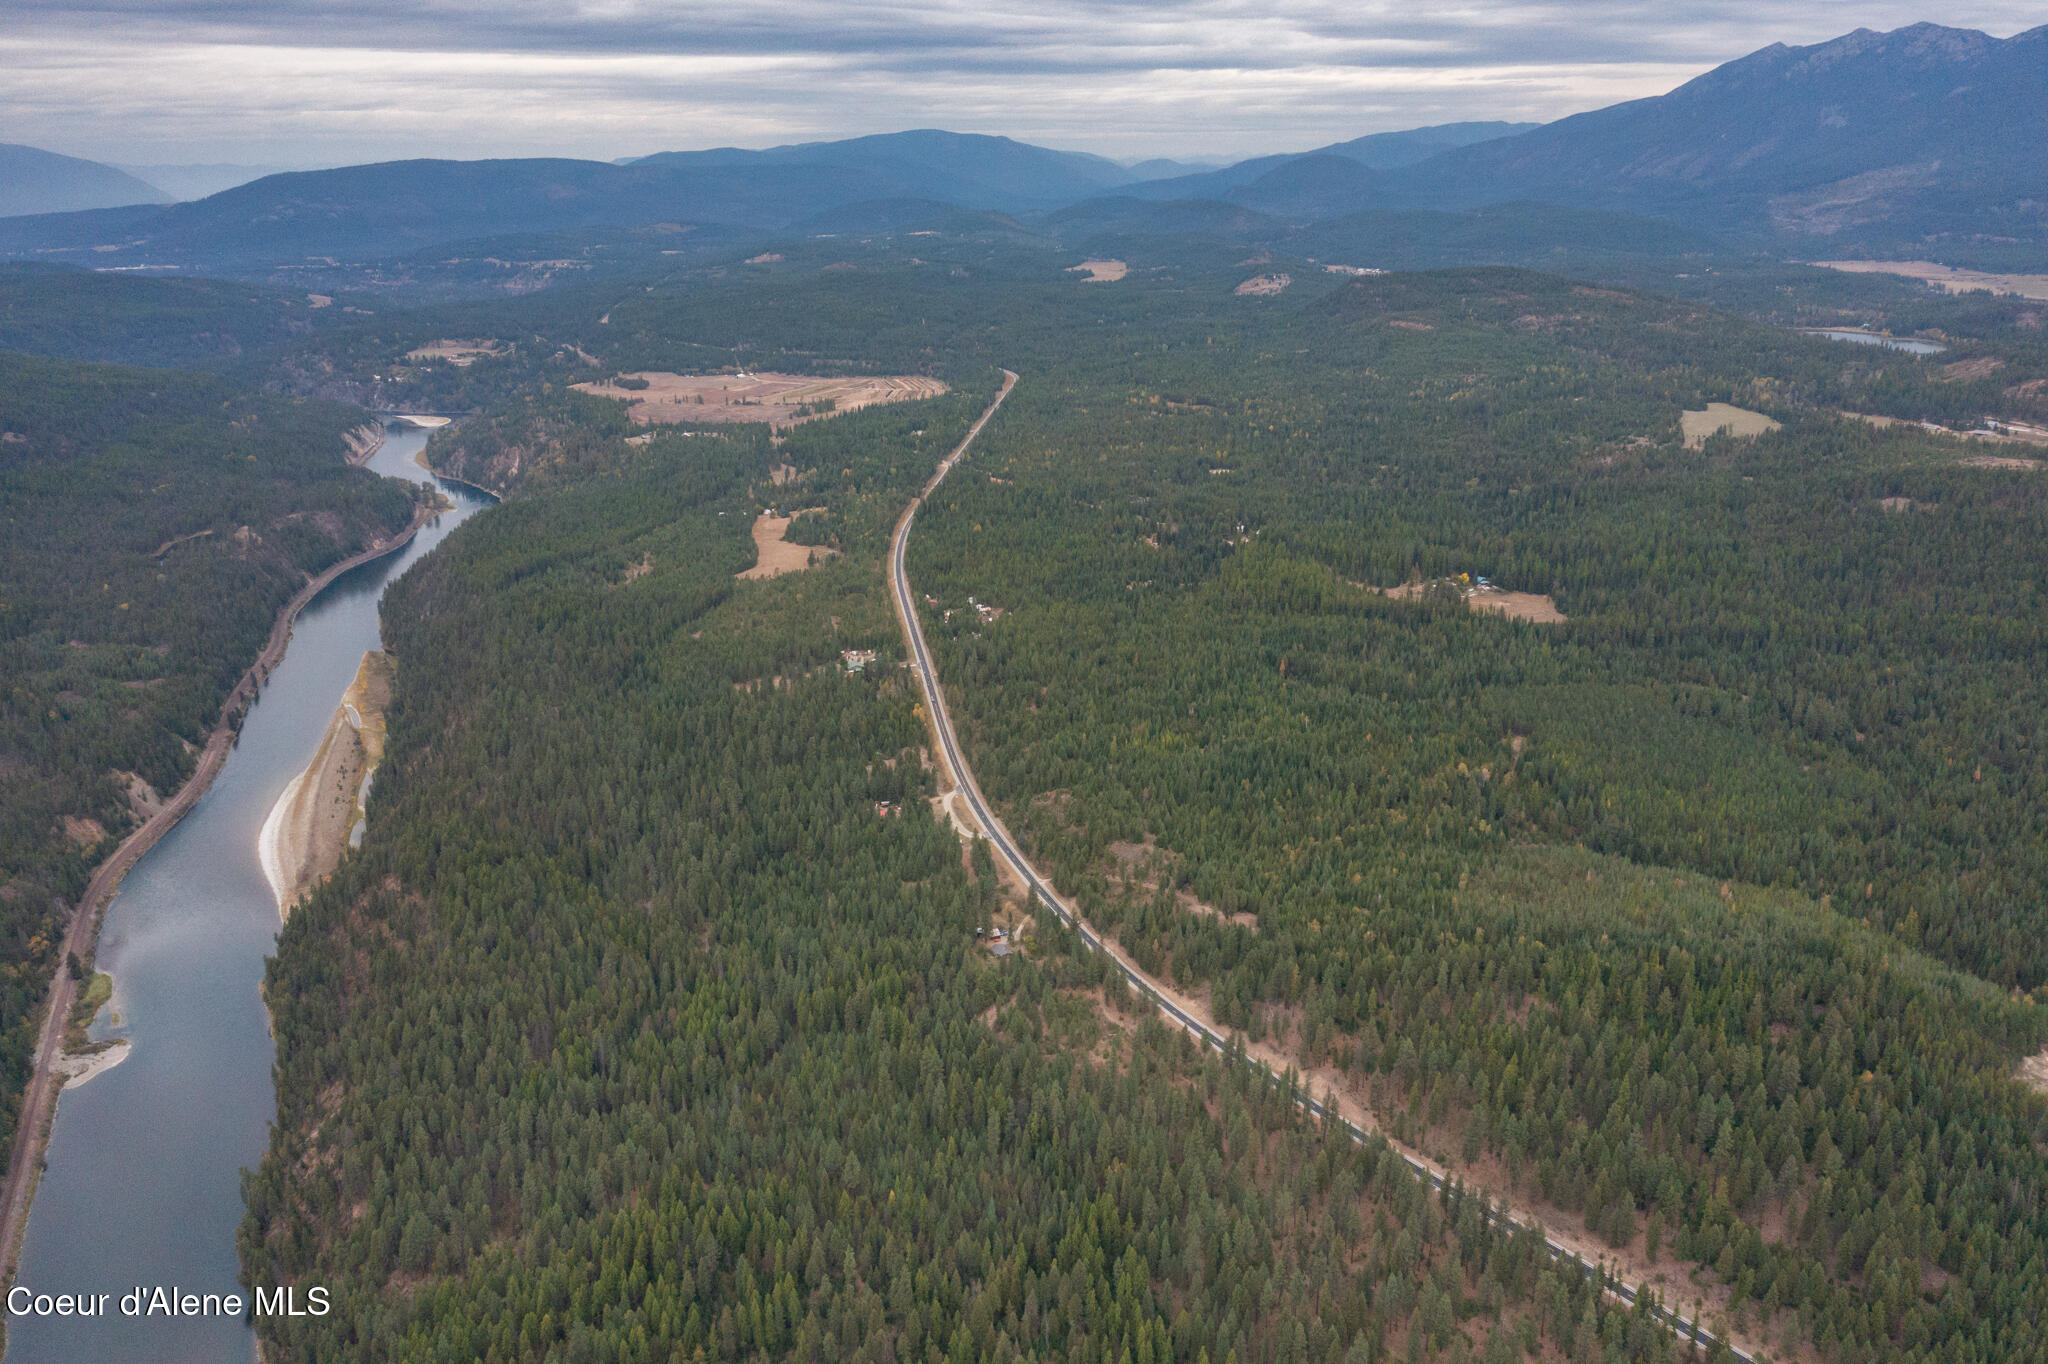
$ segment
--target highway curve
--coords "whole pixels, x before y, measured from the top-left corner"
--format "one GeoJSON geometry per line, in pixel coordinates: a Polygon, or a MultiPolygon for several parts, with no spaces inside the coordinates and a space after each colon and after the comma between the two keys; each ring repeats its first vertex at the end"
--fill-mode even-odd
{"type": "MultiPolygon", "coordinates": [[[[995,398],[903,512],[894,529],[889,557],[893,601],[921,686],[938,756],[994,851],[1089,950],[1104,953],[1132,987],[1154,1003],[1169,1020],[1223,1053],[1230,1050],[1228,1037],[1179,1001],[1175,994],[1135,966],[1117,947],[1104,941],[1025,856],[984,799],[957,738],[911,590],[905,564],[907,543],[916,515],[926,499],[958,463],[1018,382],[1018,374],[1004,369],[1004,383],[995,398]]],[[[1635,1305],[1639,1289],[1583,1262],[1575,1250],[1544,1233],[1545,1245],[1557,1260],[1579,1262],[1586,1273],[1601,1275],[1603,1289],[1624,1303],[1635,1305]]],[[[1653,1301],[1647,1311],[1684,1339],[1710,1349],[1717,1339],[1702,1326],[1653,1301]]],[[[1340,1124],[1356,1142],[1366,1144],[1376,1135],[1302,1091],[1295,1100],[1316,1118],[1340,1124]]],[[[1390,1140],[1388,1145],[1435,1190],[1444,1187],[1446,1174],[1390,1140]]],[[[1475,1189],[1485,1202],[1489,1220],[1511,1231],[1523,1226],[1475,1189]]],[[[1760,1364],[1753,1354],[1722,1341],[1730,1357],[1742,1364],[1760,1364]]],[[[1278,1082],[1270,1067],[1247,1056],[1245,1060],[1278,1082]]]]}

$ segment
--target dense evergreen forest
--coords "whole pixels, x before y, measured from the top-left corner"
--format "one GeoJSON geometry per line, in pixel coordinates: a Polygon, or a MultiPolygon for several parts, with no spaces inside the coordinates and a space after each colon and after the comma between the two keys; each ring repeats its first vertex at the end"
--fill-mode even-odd
{"type": "MultiPolygon", "coordinates": [[[[535,300],[528,334],[433,454],[516,495],[405,578],[387,600],[387,634],[406,665],[364,849],[290,922],[268,985],[281,1049],[279,1134],[250,1191],[243,1256],[254,1281],[327,1281],[346,1307],[325,1323],[268,1327],[274,1358],[1069,1358],[1084,1359],[1656,1358],[1673,1347],[1641,1319],[1594,1310],[1574,1276],[1482,1228],[1470,1199],[1428,1200],[1388,1157],[1301,1128],[1282,1096],[1151,1025],[1049,926],[1001,966],[972,943],[996,907],[987,865],[926,816],[921,722],[897,668],[845,671],[842,649],[901,660],[879,569],[888,524],[1010,365],[1026,378],[919,524],[910,564],[978,775],[1037,856],[1142,963],[1372,1107],[1393,1134],[1682,1285],[1711,1284],[1735,1322],[1795,1359],[2042,1359],[2037,1305],[2048,1292],[2048,1106],[2011,1076],[2048,1038],[2042,929],[2041,473],[1971,464],[1987,447],[1840,412],[1955,422],[2035,412],[2042,366],[2004,311],[1979,326],[1986,367],[1815,341],[1690,304],[1510,270],[1303,281],[1276,299],[1231,296],[1251,267],[1209,255],[1100,287],[990,244],[919,243],[917,260],[829,245],[620,293],[535,300]],[[952,396],[799,426],[628,444],[619,411],[560,390],[588,354],[602,371],[731,367],[938,373],[952,396]],[[838,558],[772,582],[735,582],[782,465],[838,558]],[[1714,400],[1763,410],[1780,430],[1686,446],[1678,415],[1714,400]],[[1470,609],[1478,578],[1550,599],[1565,620],[1537,625],[1470,609]]],[[[390,362],[358,334],[349,364],[390,362]]]]}
{"type": "Polygon", "coordinates": [[[184,278],[160,279],[45,265],[0,263],[0,348],[68,359],[244,372],[273,359],[283,349],[329,330],[356,322],[364,315],[352,300],[285,290],[267,285],[184,278]]]}
{"type": "Polygon", "coordinates": [[[2031,470],[1971,467],[1961,442],[1840,420],[1829,376],[1788,366],[1670,305],[1503,271],[1364,281],[1301,317],[1293,354],[1200,346],[1117,369],[1055,365],[1011,398],[969,476],[941,492],[911,551],[983,783],[1041,856],[1146,966],[1206,995],[1222,1019],[1354,1084],[1398,1134],[1499,1177],[1641,1257],[1701,1261],[1734,1286],[1737,1307],[1843,1358],[2032,1358],[2043,1260],[2044,1104],[2009,1078],[2017,1055],[2042,1045],[2043,950],[2042,579],[2044,493],[2031,470]],[[1709,395],[1762,403],[1789,421],[1779,434],[1684,449],[1675,418],[1709,395]],[[1565,624],[1528,625],[1467,608],[1460,579],[1553,596],[1565,624]],[[1437,583],[1403,601],[1375,589],[1437,583]]]}
{"type": "Polygon", "coordinates": [[[272,1359],[1176,1359],[1241,1360],[1518,1359],[1546,1342],[1579,1358],[1670,1360],[1674,1345],[1644,1317],[1596,1301],[1592,1280],[1487,1227],[1463,1192],[1432,1197],[1384,1147],[1361,1148],[1304,1124],[1287,1093],[1165,1031],[1048,933],[1034,957],[997,964],[973,943],[996,906],[989,864],[970,870],[952,833],[924,816],[923,727],[899,671],[847,672],[841,649],[898,652],[877,564],[884,526],[857,509],[897,505],[977,411],[992,375],[973,393],[801,427],[779,453],[752,434],[613,453],[601,475],[480,517],[395,587],[385,606],[390,644],[408,662],[366,846],[289,921],[268,985],[281,1047],[279,1139],[249,1188],[244,1260],[256,1281],[328,1282],[345,1308],[329,1321],[265,1324],[272,1359]],[[734,583],[753,553],[744,533],[772,460],[795,456],[847,507],[847,557],[770,583],[734,583]]]}
{"type": "Polygon", "coordinates": [[[95,866],[139,820],[139,813],[183,784],[228,692],[262,647],[277,612],[310,575],[406,525],[414,508],[409,491],[346,465],[343,435],[366,419],[359,410],[259,395],[220,378],[175,371],[113,368],[0,353],[0,847],[0,1140],[12,1142],[14,1111],[33,1051],[34,1023],[62,937],[65,906],[76,901],[95,866]]]}

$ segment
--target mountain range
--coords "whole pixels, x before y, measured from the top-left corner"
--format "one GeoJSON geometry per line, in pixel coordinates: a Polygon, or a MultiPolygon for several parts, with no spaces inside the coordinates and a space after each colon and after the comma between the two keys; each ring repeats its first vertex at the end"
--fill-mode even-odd
{"type": "Polygon", "coordinates": [[[18,144],[0,143],[0,217],[109,208],[125,205],[165,203],[172,197],[156,186],[115,167],[18,144]]]}
{"type": "Polygon", "coordinates": [[[1667,94],[1569,117],[1508,140],[1454,149],[1394,177],[1384,187],[1390,202],[1453,208],[1522,197],[1668,216],[1721,228],[1811,237],[1855,235],[1889,227],[1901,234],[2042,229],[2048,186],[2048,25],[2000,41],[1978,32],[1923,23],[1884,34],[1863,30],[1811,47],[1773,45],[1716,69],[1667,94]]]}
{"type": "Polygon", "coordinates": [[[0,150],[0,168],[23,167],[0,211],[35,213],[71,185],[96,211],[0,219],[0,253],[104,265],[255,271],[325,258],[374,261],[464,240],[599,228],[707,224],[774,232],[897,231],[962,210],[1008,214],[1057,237],[1114,227],[1157,236],[1192,230],[1242,236],[1400,210],[1442,212],[1521,202],[1678,222],[1684,232],[1622,231],[1643,240],[1692,240],[1701,231],[1752,246],[1789,250],[1919,251],[1986,241],[2048,244],[2048,25],[2002,40],[1978,32],[1920,24],[1883,34],[1863,30],[1811,47],[1768,46],[1661,95],[1542,124],[1465,123],[1382,134],[1194,173],[1171,162],[1130,166],[999,137],[928,130],[776,147],[657,153],[618,163],[557,159],[400,162],[267,176],[194,202],[157,207],[162,191],[112,169],[17,147],[0,150]]]}

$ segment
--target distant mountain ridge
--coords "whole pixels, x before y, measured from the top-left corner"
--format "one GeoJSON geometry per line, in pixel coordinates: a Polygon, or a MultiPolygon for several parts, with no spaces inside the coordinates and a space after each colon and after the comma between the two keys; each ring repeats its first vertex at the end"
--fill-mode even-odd
{"type": "Polygon", "coordinates": [[[172,197],[157,187],[122,170],[93,161],[66,156],[19,144],[0,143],[0,217],[34,214],[63,213],[149,203],[165,203],[172,197]]]}
{"type": "Polygon", "coordinates": [[[1391,202],[1432,207],[1461,207],[1519,197],[1680,217],[1724,229],[1787,236],[1868,235],[1873,228],[1907,236],[1934,231],[2043,231],[2048,218],[2048,25],[2001,40],[1973,31],[1918,24],[1889,33],[1861,30],[1808,48],[1773,45],[1717,68],[1667,94],[1562,119],[1511,139],[1453,150],[1394,174],[1385,188],[1391,202]]]}
{"type": "MultiPolygon", "coordinates": [[[[1294,163],[1313,158],[1331,158],[1377,170],[1391,170],[1417,163],[1444,151],[1525,133],[1543,125],[1530,123],[1464,122],[1363,136],[1301,153],[1274,154],[1244,160],[1218,169],[1142,182],[1127,191],[1139,197],[1160,199],[1228,198],[1294,163]]],[[[1298,185],[1303,178],[1299,174],[1283,175],[1278,183],[1298,185]]],[[[1333,174],[1345,174],[1341,169],[1331,168],[1333,174]]]]}
{"type": "MultiPolygon", "coordinates": [[[[1084,224],[1149,236],[1287,230],[1375,211],[1456,211],[1520,202],[1672,220],[1686,228],[1772,250],[1926,251],[1935,243],[1998,242],[2048,250],[2048,25],[2006,39],[1921,23],[1886,34],[1862,30],[1810,47],[1771,45],[1668,92],[1539,126],[1472,122],[1370,135],[1305,153],[1257,157],[1220,169],[1152,178],[1168,163],[1136,168],[995,136],[928,129],[782,147],[658,153],[621,163],[570,160],[412,161],[270,176],[188,204],[0,219],[0,252],[98,266],[261,272],[332,258],[361,262],[505,236],[669,224],[799,233],[928,231],[938,222],[1009,232],[981,214],[1002,214],[1065,239],[1084,224]]],[[[1489,241],[1503,229],[1498,217],[1483,220],[1489,241]]],[[[1544,238],[1574,218],[1549,217],[1544,238]]]]}
{"type": "Polygon", "coordinates": [[[1028,211],[1058,207],[1129,182],[1133,173],[1103,158],[1049,150],[1005,138],[923,131],[752,151],[733,149],[657,154],[622,164],[567,159],[417,160],[272,175],[207,197],[141,215],[48,217],[0,223],[0,254],[69,248],[97,264],[180,262],[208,269],[288,264],[312,257],[386,258],[443,242],[579,228],[704,223],[779,230],[864,201],[931,200],[959,208],[1028,211]]]}
{"type": "Polygon", "coordinates": [[[887,197],[923,197],[943,199],[965,206],[1011,212],[1055,207],[1141,179],[1136,173],[1103,157],[1043,148],[1004,137],[923,129],[835,141],[785,145],[758,151],[732,148],[690,152],[664,152],[640,158],[631,164],[693,170],[808,166],[861,172],[892,191],[887,197]]]}

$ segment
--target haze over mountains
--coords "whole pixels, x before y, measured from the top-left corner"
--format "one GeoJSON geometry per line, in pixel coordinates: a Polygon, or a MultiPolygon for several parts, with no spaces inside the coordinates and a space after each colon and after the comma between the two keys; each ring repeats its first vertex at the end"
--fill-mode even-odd
{"type": "Polygon", "coordinates": [[[0,143],[0,216],[57,213],[145,203],[161,204],[172,197],[156,186],[115,167],[17,144],[0,143]]]}
{"type": "Polygon", "coordinates": [[[319,257],[371,260],[488,237],[673,223],[803,232],[904,230],[962,208],[1008,214],[1054,234],[1113,222],[1126,231],[1290,229],[1386,210],[1463,210],[1521,200],[1670,220],[1738,242],[1792,249],[1883,251],[2048,239],[2048,26],[2005,39],[1922,23],[1882,35],[1865,30],[1807,48],[1772,45],[1669,92],[1540,126],[1471,122],[1364,137],[1303,154],[1271,156],[1187,175],[1171,163],[1135,167],[996,137],[929,130],[769,148],[657,153],[619,164],[561,159],[403,162],[269,176],[188,204],[114,208],[169,197],[117,170],[9,148],[23,168],[3,211],[31,214],[71,192],[97,210],[0,222],[0,253],[97,265],[259,270],[319,257]]]}

